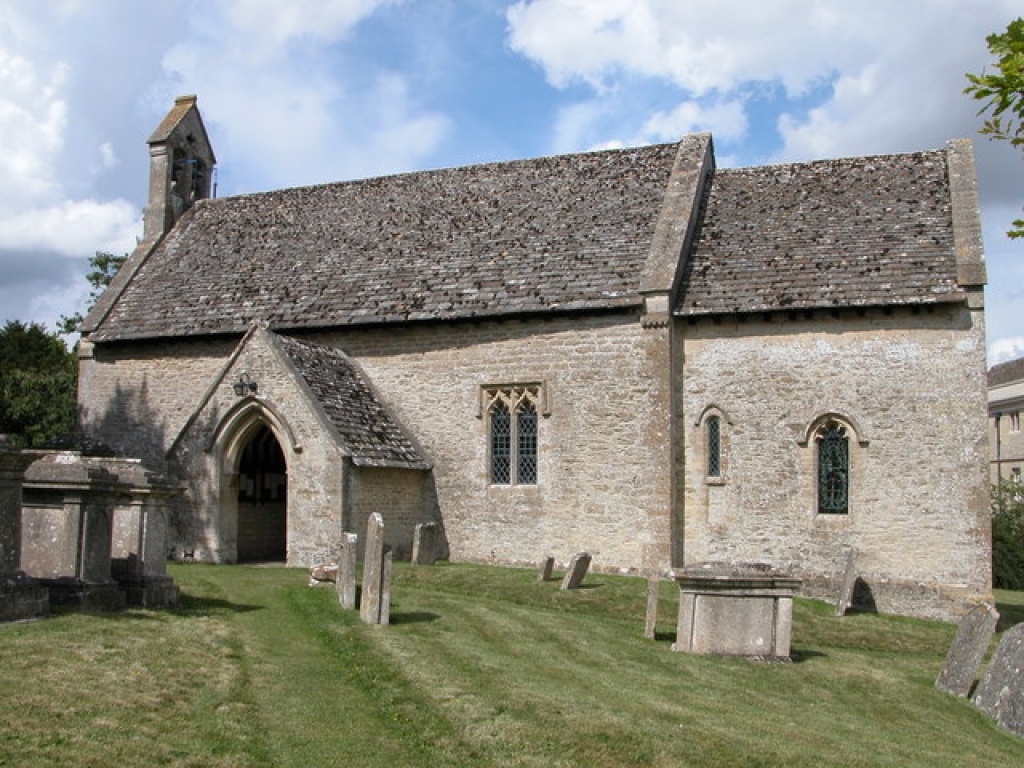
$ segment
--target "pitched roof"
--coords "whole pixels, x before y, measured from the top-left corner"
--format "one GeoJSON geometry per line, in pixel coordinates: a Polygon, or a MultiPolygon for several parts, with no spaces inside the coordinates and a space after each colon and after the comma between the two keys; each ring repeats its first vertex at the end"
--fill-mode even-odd
{"type": "Polygon", "coordinates": [[[356,465],[429,469],[430,465],[391,417],[352,362],[344,354],[337,350],[286,336],[275,335],[277,343],[291,361],[321,406],[337,433],[345,450],[356,465]]]}
{"type": "Polygon", "coordinates": [[[198,202],[148,255],[90,338],[96,341],[243,332],[253,320],[261,319],[277,330],[428,319],[475,318],[511,314],[638,305],[638,287],[678,145],[672,144],[464,167],[198,202]]]}
{"type": "Polygon", "coordinates": [[[1024,357],[995,365],[988,372],[988,386],[993,387],[1024,380],[1024,357]]]}
{"type": "Polygon", "coordinates": [[[725,313],[761,312],[782,309],[915,304],[964,300],[965,292],[958,286],[946,153],[940,150],[910,154],[855,158],[717,171],[714,175],[699,232],[685,268],[676,314],[692,316],[725,313]]]}

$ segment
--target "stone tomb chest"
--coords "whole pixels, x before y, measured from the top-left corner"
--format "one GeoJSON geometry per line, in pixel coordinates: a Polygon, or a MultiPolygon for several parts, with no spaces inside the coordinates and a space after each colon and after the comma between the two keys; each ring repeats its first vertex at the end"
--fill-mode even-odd
{"type": "Polygon", "coordinates": [[[800,590],[801,581],[777,572],[762,564],[734,564],[706,562],[691,565],[675,575],[680,591],[680,600],[676,642],[673,651],[736,656],[775,660],[789,660],[792,629],[793,597],[800,590]]]}

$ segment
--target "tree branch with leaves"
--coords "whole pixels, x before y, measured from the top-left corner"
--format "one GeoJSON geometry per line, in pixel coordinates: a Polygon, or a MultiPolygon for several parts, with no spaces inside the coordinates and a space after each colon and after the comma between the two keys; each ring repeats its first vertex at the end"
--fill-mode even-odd
{"type": "MultiPolygon", "coordinates": [[[[1005,33],[989,35],[986,40],[990,53],[996,57],[995,72],[984,71],[980,74],[966,74],[970,84],[963,91],[984,104],[978,114],[987,114],[980,133],[994,139],[1008,141],[1013,147],[1024,147],[1024,18],[1019,18],[1009,23],[1005,33]]],[[[1018,219],[1013,222],[1013,227],[1007,234],[1013,238],[1024,237],[1024,220],[1018,219]]]]}

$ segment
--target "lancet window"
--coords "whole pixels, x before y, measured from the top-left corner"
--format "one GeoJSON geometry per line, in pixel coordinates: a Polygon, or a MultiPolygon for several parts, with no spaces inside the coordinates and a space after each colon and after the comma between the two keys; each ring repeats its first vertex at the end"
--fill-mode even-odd
{"type": "Polygon", "coordinates": [[[818,514],[847,514],[849,510],[849,493],[850,461],[849,440],[845,426],[836,421],[831,420],[822,425],[816,434],[818,481],[818,514]]]}

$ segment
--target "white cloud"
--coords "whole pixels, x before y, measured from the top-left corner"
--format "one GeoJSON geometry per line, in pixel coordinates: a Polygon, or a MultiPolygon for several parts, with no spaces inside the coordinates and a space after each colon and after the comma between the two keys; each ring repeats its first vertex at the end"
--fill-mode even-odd
{"type": "Polygon", "coordinates": [[[138,230],[138,211],[128,201],[118,200],[100,202],[88,200],[66,200],[49,207],[35,207],[21,212],[0,216],[0,250],[43,250],[73,257],[82,255],[83,249],[121,253],[130,252],[135,244],[135,236],[138,230]]]}
{"type": "Polygon", "coordinates": [[[237,41],[245,41],[244,51],[254,58],[278,58],[294,43],[301,41],[333,42],[345,37],[356,24],[383,6],[395,4],[403,0],[305,0],[299,3],[276,0],[224,0],[222,4],[225,22],[225,31],[237,41]]]}
{"type": "Polygon", "coordinates": [[[1024,357],[1024,336],[1017,336],[1015,337],[1006,337],[991,343],[988,348],[988,363],[990,367],[994,365],[1024,357]]]}
{"type": "MultiPolygon", "coordinates": [[[[680,89],[681,108],[715,94],[718,104],[738,109],[750,91],[770,83],[800,108],[781,118],[778,127],[783,147],[774,160],[881,152],[939,144],[955,135],[966,135],[976,130],[975,107],[961,92],[966,71],[979,69],[986,61],[984,38],[1021,12],[1017,2],[994,0],[984,5],[953,0],[866,0],[856,3],[798,0],[691,0],[521,0],[508,9],[511,48],[540,64],[550,82],[561,88],[574,83],[588,84],[598,96],[614,92],[619,85],[641,77],[680,89]],[[802,104],[808,94],[820,92],[816,104],[802,104]]],[[[713,127],[720,113],[697,114],[696,127],[713,127]]],[[[729,138],[740,138],[742,121],[725,122],[729,138]]]]}
{"type": "Polygon", "coordinates": [[[162,59],[168,77],[159,97],[168,106],[175,94],[200,93],[200,106],[215,138],[223,192],[230,193],[325,182],[406,169],[434,150],[450,125],[444,115],[419,108],[402,76],[376,65],[345,72],[332,62],[340,44],[356,23],[395,0],[353,0],[294,5],[258,0],[224,0],[221,14],[209,14],[200,28],[171,48],[162,59]]]}
{"type": "Polygon", "coordinates": [[[716,137],[724,139],[738,139],[743,137],[747,131],[748,123],[742,100],[738,99],[719,103],[706,108],[695,101],[685,101],[669,112],[657,112],[648,119],[643,128],[643,133],[657,141],[675,141],[687,133],[710,130],[716,137]]]}

